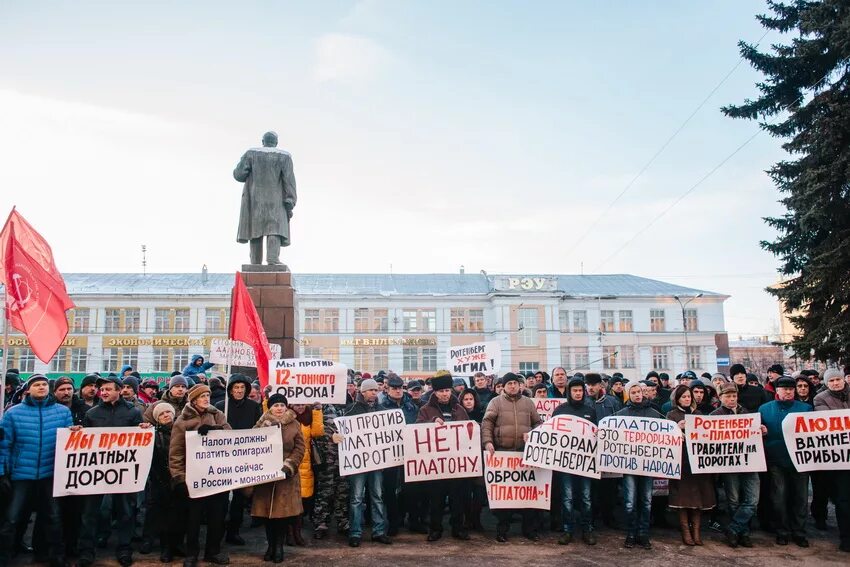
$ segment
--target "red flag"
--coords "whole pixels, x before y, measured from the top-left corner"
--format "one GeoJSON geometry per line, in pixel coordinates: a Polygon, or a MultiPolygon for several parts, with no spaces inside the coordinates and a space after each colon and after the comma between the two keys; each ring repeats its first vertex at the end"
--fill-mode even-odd
{"type": "MultiPolygon", "coordinates": [[[[52,275],[56,275],[59,282],[64,289],[64,283],[54,262],[51,248],[47,242],[13,207],[0,234],[0,254],[5,253],[11,230],[14,229],[17,240],[22,249],[26,252],[47,272],[52,275]]],[[[0,283],[7,284],[5,270],[0,275],[0,283]]]]}
{"type": "Polygon", "coordinates": [[[232,293],[230,330],[229,335],[230,339],[243,342],[253,347],[255,354],[258,378],[263,390],[268,383],[269,362],[272,358],[269,342],[261,320],[239,271],[236,273],[236,282],[232,293]]]}
{"type": "MultiPolygon", "coordinates": [[[[51,272],[46,270],[41,263],[28,253],[18,239],[14,225],[9,224],[4,257],[4,270],[7,311],[10,325],[27,336],[32,350],[39,359],[46,363],[53,357],[68,333],[68,326],[65,311],[74,307],[58,271],[51,272]]],[[[33,231],[34,235],[46,244],[37,232],[33,231]]]]}

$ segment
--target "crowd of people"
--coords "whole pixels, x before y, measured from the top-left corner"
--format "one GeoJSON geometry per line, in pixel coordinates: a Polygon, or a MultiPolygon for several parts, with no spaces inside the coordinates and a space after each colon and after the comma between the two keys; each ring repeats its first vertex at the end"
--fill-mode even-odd
{"type": "Polygon", "coordinates": [[[2,421],[0,496],[0,567],[7,565],[13,556],[27,553],[54,566],[91,566],[113,538],[118,564],[132,565],[134,546],[144,555],[158,547],[163,564],[182,557],[186,567],[199,563],[228,564],[231,560],[222,547],[244,547],[243,526],[264,527],[267,543],[264,561],[283,562],[284,545],[306,546],[305,524],[314,539],[328,538],[333,526],[351,547],[360,547],[368,527],[370,541],[388,545],[402,529],[421,534],[428,543],[442,539],[447,509],[451,537],[467,541],[472,531],[481,531],[487,496],[484,478],[440,479],[406,484],[402,466],[340,477],[337,445],[345,439],[333,421],[338,417],[400,408],[407,424],[474,420],[481,425],[482,452],[521,451],[530,431],[542,423],[534,398],[562,398],[553,415],[573,415],[595,423],[611,415],[665,418],[684,428],[685,416],[760,413],[767,464],[765,473],[693,474],[684,456],[681,479],[669,481],[667,495],[658,495],[651,477],[628,475],[595,479],[556,472],[551,510],[496,510],[496,542],[507,542],[513,517],[519,516],[522,536],[536,542],[545,528],[559,533],[558,544],[570,546],[579,535],[584,545],[597,545],[597,525],[625,530],[624,547],[651,549],[651,528],[665,523],[668,510],[674,512],[684,545],[703,545],[703,519],[731,547],[752,547],[752,526],[774,534],[776,545],[809,546],[806,524],[810,513],[818,530],[827,530],[827,504],[834,502],[841,550],[850,553],[850,470],[797,472],[786,449],[781,423],[788,413],[850,409],[850,369],[806,370],[788,377],[780,365],[771,366],[763,380],[734,363],[728,375],[684,372],[674,377],[653,371],[642,380],[625,380],[621,374],[573,373],[559,367],[549,372],[508,372],[500,377],[475,374],[470,381],[440,370],[426,380],[404,380],[393,372],[349,372],[345,405],[290,404],[283,395],[240,373],[226,377],[208,373],[212,366],[199,355],[181,372],[175,372],[163,387],[126,366],[120,372],[86,375],[77,388],[72,378],[32,375],[23,383],[14,369],[5,374],[7,404],[2,421]],[[53,497],[53,474],[57,428],[138,427],[154,433],[153,460],[144,492],[53,497]],[[283,478],[253,487],[191,499],[186,483],[186,432],[204,435],[215,429],[242,429],[279,426],[283,442],[283,478]],[[200,539],[201,525],[207,526],[202,556],[200,539]]]}

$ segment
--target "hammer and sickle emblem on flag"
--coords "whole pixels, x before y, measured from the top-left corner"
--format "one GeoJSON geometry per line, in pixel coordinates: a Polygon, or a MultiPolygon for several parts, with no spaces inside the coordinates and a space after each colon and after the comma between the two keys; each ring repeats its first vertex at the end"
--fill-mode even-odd
{"type": "Polygon", "coordinates": [[[27,280],[26,281],[20,273],[13,273],[12,278],[12,286],[10,286],[11,297],[10,308],[12,311],[23,310],[32,297],[33,291],[27,280]]]}

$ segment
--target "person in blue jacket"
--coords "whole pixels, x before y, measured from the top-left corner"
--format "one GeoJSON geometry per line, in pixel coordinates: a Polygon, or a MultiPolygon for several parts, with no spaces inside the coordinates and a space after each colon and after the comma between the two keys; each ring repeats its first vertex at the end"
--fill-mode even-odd
{"type": "Polygon", "coordinates": [[[53,496],[54,459],[57,429],[70,427],[72,423],[71,411],[66,407],[57,403],[50,391],[48,380],[43,374],[33,374],[27,382],[27,394],[21,403],[8,409],[2,419],[3,440],[0,444],[0,463],[2,470],[0,489],[10,494],[10,500],[0,528],[0,566],[5,567],[9,562],[16,529],[30,511],[29,504],[33,503],[44,527],[44,534],[49,546],[48,554],[51,567],[65,566],[60,512],[58,502],[53,496]]]}
{"type": "Polygon", "coordinates": [[[203,373],[214,366],[214,363],[206,362],[202,355],[197,354],[192,356],[191,361],[182,371],[183,376],[194,377],[198,374],[203,373]]]}
{"type": "Polygon", "coordinates": [[[781,423],[791,413],[813,411],[812,406],[794,399],[796,388],[795,380],[784,375],[773,383],[776,394],[776,399],[759,407],[762,424],[767,430],[764,441],[773,508],[776,543],[780,545],[788,545],[789,535],[799,547],[809,547],[805,527],[807,516],[809,474],[797,472],[787,450],[781,423]]]}

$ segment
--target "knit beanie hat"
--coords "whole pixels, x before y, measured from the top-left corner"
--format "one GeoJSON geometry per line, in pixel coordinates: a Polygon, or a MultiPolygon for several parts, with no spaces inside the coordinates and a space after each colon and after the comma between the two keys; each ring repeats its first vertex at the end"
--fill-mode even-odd
{"type": "Polygon", "coordinates": [[[139,380],[131,375],[126,377],[122,381],[122,386],[130,386],[133,390],[135,394],[138,394],[139,386],[139,380]]]}
{"type": "Polygon", "coordinates": [[[369,378],[370,379],[365,379],[361,382],[360,387],[360,392],[365,392],[369,390],[378,390],[378,386],[377,382],[373,379],[369,378]]]}
{"type": "Polygon", "coordinates": [[[74,387],[74,383],[72,379],[66,376],[61,376],[54,382],[52,390],[55,392],[59,387],[65,384],[70,384],[74,387]]]}
{"type": "Polygon", "coordinates": [[[170,378],[169,383],[169,388],[170,388],[176,385],[182,385],[188,388],[188,382],[185,376],[181,375],[175,375],[170,378]]]}
{"type": "Polygon", "coordinates": [[[159,422],[159,417],[163,414],[168,412],[174,414],[175,412],[174,407],[170,404],[166,402],[158,402],[154,407],[152,412],[154,421],[159,422]]]}
{"type": "Polygon", "coordinates": [[[197,384],[191,388],[188,393],[188,401],[191,405],[199,396],[205,393],[208,394],[210,393],[210,388],[203,384],[197,384]]]}
{"type": "Polygon", "coordinates": [[[268,397],[268,407],[270,408],[276,404],[281,403],[288,406],[287,398],[283,394],[279,393],[275,393],[268,397]]]}
{"type": "Polygon", "coordinates": [[[42,374],[37,373],[30,376],[26,383],[26,389],[28,389],[35,383],[40,381],[49,382],[47,378],[42,374]]]}

